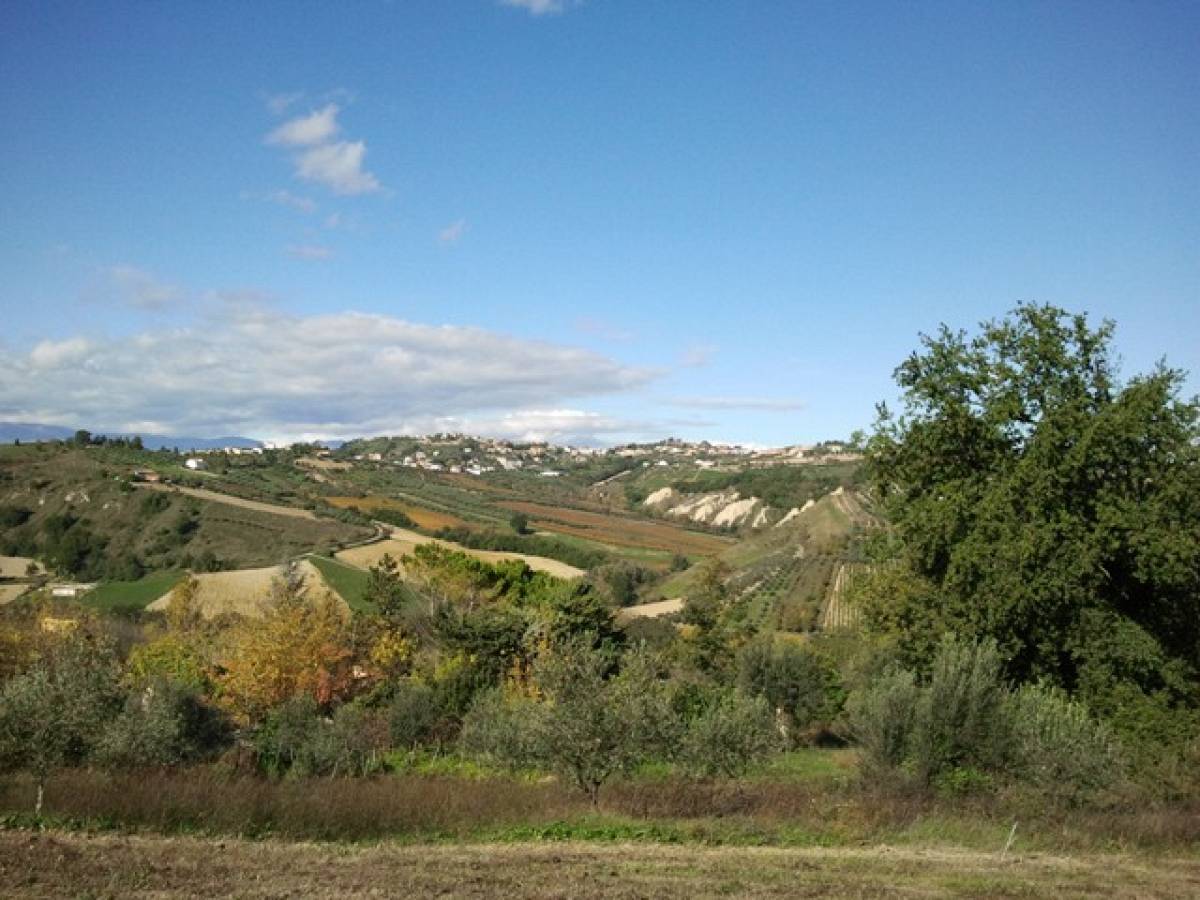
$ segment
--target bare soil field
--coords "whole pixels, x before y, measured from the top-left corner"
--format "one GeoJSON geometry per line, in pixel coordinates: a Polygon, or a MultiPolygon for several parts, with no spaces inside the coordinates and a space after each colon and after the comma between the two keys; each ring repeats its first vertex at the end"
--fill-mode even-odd
{"type": "Polygon", "coordinates": [[[0,585],[0,605],[6,604],[14,600],[29,588],[28,584],[19,584],[6,584],[0,585]]]}
{"type": "Polygon", "coordinates": [[[41,565],[31,558],[23,557],[0,556],[0,578],[7,578],[22,579],[27,577],[27,570],[30,563],[34,564],[39,573],[44,571],[41,565]]]}
{"type": "Polygon", "coordinates": [[[787,849],[566,842],[459,845],[345,845],[11,830],[0,832],[0,881],[8,898],[95,897],[175,897],[314,898],[442,896],[447,897],[607,898],[808,897],[982,897],[1017,896],[1141,898],[1192,897],[1200,890],[1200,862],[1193,858],[1094,854],[1070,856],[1036,854],[1008,855],[959,850],[888,847],[787,849]]]}
{"type": "Polygon", "coordinates": [[[617,614],[617,621],[625,621],[636,618],[649,617],[657,617],[677,612],[683,609],[684,599],[678,598],[670,599],[621,608],[617,614]]]}
{"type": "Polygon", "coordinates": [[[364,569],[377,564],[385,554],[389,554],[398,561],[405,555],[410,554],[419,544],[434,543],[463,552],[489,563],[511,559],[521,559],[532,569],[562,578],[574,578],[585,574],[582,570],[557,560],[533,555],[502,551],[479,550],[465,547],[457,543],[431,538],[406,529],[394,528],[389,539],[363,546],[340,551],[335,555],[337,559],[364,569]]]}
{"type": "Polygon", "coordinates": [[[452,528],[467,525],[465,521],[451,514],[432,510],[412,504],[390,498],[374,496],[362,497],[335,497],[324,498],[329,504],[338,508],[352,508],[369,515],[380,509],[392,509],[401,511],[414,521],[418,527],[436,530],[447,527],[452,528]]]}
{"type": "MultiPolygon", "coordinates": [[[[279,567],[266,567],[195,575],[199,584],[198,601],[201,613],[208,619],[226,613],[234,613],[249,617],[257,617],[262,615],[272,579],[279,574],[279,567]]],[[[322,592],[327,590],[336,597],[314,565],[306,560],[299,564],[311,592],[322,592]]],[[[171,593],[169,592],[149,605],[148,609],[158,611],[165,610],[170,603],[171,593]]]]}
{"type": "Polygon", "coordinates": [[[203,500],[277,515],[314,520],[318,517],[309,510],[250,500],[210,490],[152,483],[140,483],[135,486],[141,489],[168,492],[177,492],[203,500]]]}
{"type": "Polygon", "coordinates": [[[510,501],[499,504],[505,508],[526,513],[536,527],[581,537],[608,544],[699,555],[712,555],[728,548],[730,541],[717,536],[691,531],[663,522],[643,520],[522,501],[510,501]]]}

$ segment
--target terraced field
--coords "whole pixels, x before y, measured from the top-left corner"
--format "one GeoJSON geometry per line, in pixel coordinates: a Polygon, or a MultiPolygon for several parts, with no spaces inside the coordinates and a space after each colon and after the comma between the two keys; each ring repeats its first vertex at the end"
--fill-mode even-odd
{"type": "Polygon", "coordinates": [[[841,562],[838,566],[829,587],[821,617],[820,626],[822,630],[847,629],[858,627],[861,620],[860,612],[847,598],[856,578],[862,577],[866,570],[866,564],[853,562],[841,562]]]}

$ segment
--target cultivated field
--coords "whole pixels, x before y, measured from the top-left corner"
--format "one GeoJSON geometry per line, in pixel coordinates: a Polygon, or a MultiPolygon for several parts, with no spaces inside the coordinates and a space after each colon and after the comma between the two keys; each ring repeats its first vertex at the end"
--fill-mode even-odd
{"type": "Polygon", "coordinates": [[[581,842],[351,846],[189,837],[162,837],[13,830],[0,832],[0,880],[10,898],[94,897],[203,897],[235,895],[246,898],[302,897],[336,900],[354,896],[399,897],[663,898],[752,897],[986,897],[1009,896],[1144,898],[1194,897],[1200,886],[1200,863],[1193,857],[1142,857],[1120,854],[1024,855],[882,846],[847,849],[817,848],[794,849],[585,843],[581,842]]]}
{"type": "Polygon", "coordinates": [[[335,558],[364,569],[377,564],[385,554],[389,554],[398,561],[405,555],[410,554],[419,544],[434,543],[460,551],[487,562],[515,559],[520,559],[536,571],[542,571],[560,578],[574,578],[584,574],[583,570],[554,559],[515,552],[480,550],[464,547],[457,543],[431,538],[406,529],[393,528],[390,539],[338,552],[335,558]]]}
{"type": "Polygon", "coordinates": [[[390,498],[374,496],[362,497],[350,497],[334,496],[325,498],[326,502],[338,508],[353,508],[365,514],[370,515],[381,509],[390,509],[402,512],[415,522],[418,527],[434,530],[445,528],[461,527],[467,524],[463,519],[448,513],[432,510],[424,507],[390,498]]]}
{"type": "MultiPolygon", "coordinates": [[[[272,579],[280,573],[279,567],[260,568],[201,574],[195,576],[199,584],[198,601],[200,610],[207,619],[226,613],[236,613],[244,616],[255,617],[262,615],[272,579]]],[[[329,589],[320,572],[309,561],[303,561],[299,565],[311,592],[321,592],[329,589]]],[[[168,592],[149,605],[148,609],[158,611],[165,610],[170,602],[172,592],[168,592]]]]}
{"type": "Polygon", "coordinates": [[[854,581],[865,569],[864,563],[840,563],[830,584],[820,622],[821,629],[826,630],[857,627],[861,616],[853,603],[848,602],[848,593],[854,581]]]}
{"type": "Polygon", "coordinates": [[[506,509],[525,513],[537,528],[568,534],[608,544],[682,553],[688,555],[712,555],[727,548],[732,541],[713,535],[691,531],[664,522],[638,519],[523,501],[508,501],[501,504],[506,509]]]}

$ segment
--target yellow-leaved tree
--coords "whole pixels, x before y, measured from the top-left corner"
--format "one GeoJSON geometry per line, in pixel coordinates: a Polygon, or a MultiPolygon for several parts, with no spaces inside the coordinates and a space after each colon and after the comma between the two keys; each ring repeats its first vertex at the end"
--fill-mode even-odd
{"type": "Polygon", "coordinates": [[[355,681],[354,641],[342,607],[327,591],[309,598],[307,585],[294,567],[288,566],[274,582],[264,619],[247,621],[235,628],[219,681],[221,697],[232,712],[250,721],[261,719],[271,708],[291,698],[308,694],[324,707],[351,694],[355,681]]]}

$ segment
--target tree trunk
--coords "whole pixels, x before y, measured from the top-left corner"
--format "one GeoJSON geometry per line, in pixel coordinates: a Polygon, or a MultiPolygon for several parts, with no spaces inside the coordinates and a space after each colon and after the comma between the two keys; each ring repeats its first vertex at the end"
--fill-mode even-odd
{"type": "Polygon", "coordinates": [[[42,812],[44,796],[44,788],[45,784],[44,779],[39,778],[37,784],[35,808],[35,816],[40,818],[42,812]]]}

